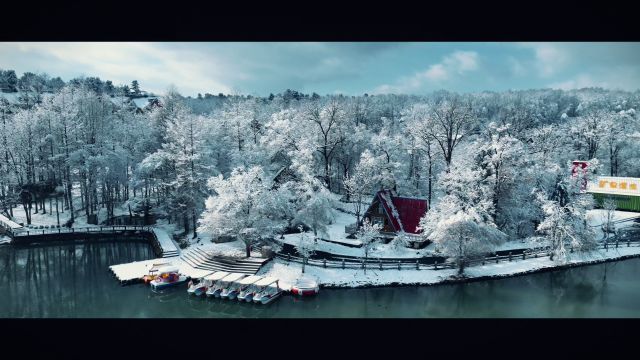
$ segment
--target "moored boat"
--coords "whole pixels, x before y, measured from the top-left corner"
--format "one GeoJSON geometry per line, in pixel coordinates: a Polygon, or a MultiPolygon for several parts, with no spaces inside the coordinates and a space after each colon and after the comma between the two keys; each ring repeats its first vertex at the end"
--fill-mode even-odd
{"type": "Polygon", "coordinates": [[[259,289],[255,286],[255,282],[256,283],[263,279],[263,276],[253,275],[239,281],[241,282],[241,286],[240,290],[237,296],[237,301],[243,301],[252,302],[254,293],[259,289]]]}
{"type": "Polygon", "coordinates": [[[226,298],[232,300],[237,298],[241,291],[249,287],[249,286],[262,278],[261,276],[251,275],[234,282],[226,290],[226,298]]]}
{"type": "Polygon", "coordinates": [[[143,280],[145,284],[149,284],[152,280],[156,279],[159,274],[158,275],[158,270],[163,267],[170,266],[171,266],[171,263],[157,263],[152,264],[148,272],[148,274],[143,276],[142,280],[143,280]]]}
{"type": "Polygon", "coordinates": [[[282,295],[282,289],[279,288],[279,279],[271,277],[267,277],[255,283],[257,289],[253,296],[252,302],[262,304],[267,304],[271,302],[277,298],[282,295]]]}
{"type": "Polygon", "coordinates": [[[232,273],[220,281],[220,287],[221,289],[218,296],[223,299],[228,299],[231,294],[235,292],[236,282],[247,276],[246,274],[238,273],[232,273]]]}
{"type": "Polygon", "coordinates": [[[174,266],[167,266],[162,268],[158,269],[158,275],[155,279],[150,282],[151,288],[154,290],[158,290],[173,286],[184,283],[188,280],[188,277],[179,273],[179,269],[174,266]]]}
{"type": "Polygon", "coordinates": [[[318,283],[314,280],[309,278],[300,278],[293,284],[291,290],[292,294],[302,296],[309,296],[317,294],[319,291],[319,287],[318,283]]]}
{"type": "Polygon", "coordinates": [[[205,296],[210,297],[214,296],[214,293],[221,291],[220,285],[220,281],[231,273],[223,271],[219,271],[205,277],[206,281],[210,281],[210,285],[206,291],[205,296]]]}
{"type": "Polygon", "coordinates": [[[189,281],[189,286],[187,290],[188,294],[191,295],[200,296],[206,293],[207,289],[208,289],[207,282],[204,278],[199,278],[201,279],[197,279],[189,281]]]}

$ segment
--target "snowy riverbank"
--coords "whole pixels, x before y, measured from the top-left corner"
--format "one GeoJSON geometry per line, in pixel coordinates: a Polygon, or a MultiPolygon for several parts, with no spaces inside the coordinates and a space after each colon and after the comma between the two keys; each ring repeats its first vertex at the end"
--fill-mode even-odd
{"type": "MultiPolygon", "coordinates": [[[[430,270],[389,270],[367,269],[365,274],[364,269],[334,269],[311,266],[305,267],[305,275],[314,278],[324,287],[349,288],[379,286],[410,285],[430,285],[508,277],[597,263],[624,259],[634,257],[640,257],[640,246],[629,247],[625,245],[617,249],[611,247],[608,251],[600,250],[582,254],[571,254],[567,261],[562,263],[556,261],[552,261],[547,257],[534,258],[523,260],[506,261],[465,268],[465,278],[456,278],[456,269],[430,270]]],[[[257,275],[278,277],[284,283],[291,283],[301,276],[301,264],[292,262],[288,264],[283,260],[277,259],[265,265],[257,275]]]]}

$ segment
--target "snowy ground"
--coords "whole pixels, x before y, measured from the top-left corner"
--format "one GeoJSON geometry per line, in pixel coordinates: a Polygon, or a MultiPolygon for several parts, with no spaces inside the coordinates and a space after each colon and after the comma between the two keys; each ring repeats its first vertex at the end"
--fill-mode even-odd
{"type": "MultiPolygon", "coordinates": [[[[216,256],[240,257],[244,258],[246,255],[245,244],[239,240],[234,241],[222,243],[215,243],[207,242],[196,244],[192,244],[189,249],[196,247],[216,256]]],[[[251,257],[260,257],[261,255],[259,251],[251,250],[251,257]]]]}
{"type": "MultiPolygon", "coordinates": [[[[418,249],[404,248],[397,250],[392,249],[390,244],[382,244],[380,243],[370,252],[369,257],[374,258],[413,258],[418,257],[433,256],[433,246],[432,244],[422,249],[418,249]]],[[[350,247],[323,241],[317,241],[316,250],[330,253],[335,255],[358,256],[364,256],[363,249],[350,247]]],[[[300,234],[290,234],[284,236],[284,239],[279,239],[279,241],[293,245],[299,244],[300,238],[300,234]]]]}
{"type": "Polygon", "coordinates": [[[546,245],[532,238],[527,238],[525,239],[517,239],[508,241],[501,245],[495,248],[496,251],[502,251],[518,249],[529,248],[534,248],[546,245]]]}
{"type": "MultiPolygon", "coordinates": [[[[596,233],[596,239],[600,240],[604,239],[605,234],[601,226],[606,223],[607,218],[606,211],[602,209],[594,209],[588,211],[587,216],[587,221],[590,226],[593,226],[593,228],[596,233]]],[[[612,221],[615,222],[627,219],[631,220],[617,223],[615,225],[616,230],[631,226],[636,223],[631,219],[635,218],[640,217],[640,213],[636,212],[619,211],[615,211],[612,221]]]]}
{"type": "MultiPolygon", "coordinates": [[[[57,225],[57,217],[55,207],[55,199],[52,203],[53,207],[49,208],[49,201],[45,201],[46,214],[42,214],[41,210],[37,213],[34,212],[35,206],[32,210],[31,218],[32,226],[38,226],[43,225],[48,226],[53,225],[53,226],[57,225]]],[[[82,207],[79,201],[74,201],[74,204],[76,211],[76,215],[74,221],[74,227],[78,227],[93,226],[88,224],[86,215],[84,211],[78,211],[76,210],[82,207]]],[[[13,220],[17,223],[23,223],[26,227],[26,215],[22,204],[19,204],[13,208],[13,220]]],[[[59,210],[60,224],[61,226],[69,220],[71,213],[67,210],[63,210],[63,202],[59,200],[59,210]]],[[[129,214],[128,207],[124,206],[119,206],[114,208],[114,216],[127,215],[129,214]]],[[[99,224],[106,220],[107,220],[107,209],[99,207],[97,212],[99,224]]]]}
{"type": "MultiPolygon", "coordinates": [[[[390,244],[377,244],[374,250],[371,251],[369,256],[376,258],[378,257],[383,258],[389,257],[402,258],[411,258],[429,256],[433,256],[433,244],[421,249],[404,248],[397,250],[392,249],[390,244]]],[[[334,223],[328,226],[327,232],[328,236],[328,240],[352,244],[361,244],[357,239],[347,239],[347,233],[345,233],[345,226],[352,224],[356,222],[356,216],[336,210],[334,210],[334,223]]],[[[327,252],[337,255],[358,256],[364,256],[362,248],[356,248],[328,242],[324,241],[318,241],[316,250],[327,252]]],[[[299,244],[300,238],[300,234],[287,234],[280,241],[293,245],[299,244]]],[[[305,236],[313,238],[313,231],[308,231],[305,236]]]]}
{"type": "MultiPolygon", "coordinates": [[[[456,270],[452,269],[440,270],[387,270],[367,269],[366,275],[362,269],[328,269],[307,265],[305,269],[305,276],[316,279],[320,285],[331,287],[356,287],[394,285],[432,285],[456,280],[452,276],[456,274],[456,270]]],[[[595,251],[587,254],[572,254],[566,263],[551,261],[548,257],[488,264],[481,266],[468,267],[465,271],[468,279],[494,277],[505,277],[534,272],[550,268],[583,264],[593,263],[633,256],[640,256],[640,247],[634,245],[633,247],[595,251]]],[[[289,285],[302,276],[301,269],[301,264],[293,262],[289,264],[282,260],[277,259],[265,265],[257,275],[272,276],[280,279],[283,284],[289,285]]]]}

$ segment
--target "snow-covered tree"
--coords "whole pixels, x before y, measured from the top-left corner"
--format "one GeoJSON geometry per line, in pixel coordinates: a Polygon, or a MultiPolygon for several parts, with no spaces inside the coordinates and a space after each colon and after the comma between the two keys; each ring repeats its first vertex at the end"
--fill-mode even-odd
{"type": "MultiPolygon", "coordinates": [[[[596,243],[594,230],[587,224],[586,212],[593,207],[593,196],[582,190],[584,179],[590,177],[589,173],[576,172],[576,176],[570,175],[563,177],[557,182],[555,191],[550,199],[542,192],[538,193],[538,200],[544,214],[544,219],[539,225],[537,230],[545,235],[553,252],[552,257],[557,261],[567,261],[567,247],[576,250],[592,250],[596,243]]],[[[592,161],[591,166],[596,167],[598,162],[592,161]]]]}
{"type": "MultiPolygon", "coordinates": [[[[381,224],[373,224],[366,219],[365,220],[362,227],[358,231],[357,237],[361,244],[365,261],[366,262],[370,253],[375,247],[377,238],[379,237],[379,233],[381,228],[381,224]]],[[[365,268],[365,274],[366,272],[366,266],[365,268]]]]}
{"type": "Polygon", "coordinates": [[[314,240],[307,237],[301,224],[298,228],[300,233],[300,237],[299,241],[295,246],[297,252],[301,255],[303,259],[302,266],[302,273],[306,272],[305,271],[305,264],[308,258],[315,252],[316,244],[314,240]]]}
{"type": "Polygon", "coordinates": [[[448,170],[451,165],[454,151],[471,129],[473,118],[472,110],[468,101],[460,96],[453,94],[448,94],[444,98],[438,99],[432,104],[429,115],[428,120],[431,125],[428,128],[426,135],[433,140],[435,144],[439,147],[448,170]]]}
{"type": "Polygon", "coordinates": [[[458,269],[458,275],[463,275],[467,262],[471,259],[486,255],[492,251],[505,240],[505,235],[501,232],[493,225],[484,223],[477,218],[463,211],[458,211],[437,224],[431,224],[428,220],[424,222],[424,231],[426,236],[435,243],[438,250],[448,257],[454,259],[458,269]]]}
{"type": "Polygon", "coordinates": [[[295,222],[302,223],[312,229],[315,240],[319,237],[324,238],[328,238],[327,225],[331,224],[334,220],[333,211],[334,206],[337,200],[336,196],[323,186],[317,179],[313,179],[310,183],[302,183],[301,190],[296,192],[299,197],[298,205],[296,206],[297,210],[294,220],[295,222]]]}
{"type": "Polygon", "coordinates": [[[605,234],[605,238],[604,241],[607,242],[609,241],[609,235],[611,232],[615,232],[615,225],[613,222],[617,205],[616,201],[609,197],[608,197],[603,201],[602,207],[605,213],[605,220],[603,226],[603,230],[605,234]]]}
{"type": "Polygon", "coordinates": [[[376,170],[371,153],[366,149],[361,156],[361,160],[355,168],[352,174],[348,174],[344,181],[344,187],[351,200],[354,201],[354,210],[357,220],[356,222],[358,229],[360,225],[360,216],[362,211],[362,207],[364,203],[372,193],[372,187],[375,182],[376,170]]]}
{"type": "Polygon", "coordinates": [[[185,232],[189,232],[189,219],[193,226],[193,237],[197,237],[196,228],[197,217],[201,210],[203,201],[206,196],[206,179],[215,172],[214,165],[205,145],[207,129],[203,117],[191,114],[182,109],[169,121],[167,129],[167,142],[163,146],[163,153],[168,154],[174,170],[171,174],[171,179],[168,184],[172,187],[169,205],[174,213],[183,218],[185,232]]]}
{"type": "Polygon", "coordinates": [[[409,241],[409,237],[403,232],[399,232],[389,243],[390,248],[395,251],[399,251],[408,247],[410,243],[409,241]]]}
{"type": "Polygon", "coordinates": [[[321,159],[323,170],[323,178],[328,189],[332,190],[331,177],[331,163],[336,153],[336,149],[342,144],[347,135],[344,130],[344,124],[346,120],[346,114],[343,108],[343,104],[338,99],[332,98],[325,105],[315,102],[310,103],[305,110],[306,119],[313,125],[308,129],[314,132],[313,140],[315,148],[321,159]]]}
{"type": "Polygon", "coordinates": [[[251,246],[260,241],[269,241],[286,226],[286,218],[291,215],[288,208],[288,202],[279,190],[273,190],[263,171],[260,167],[253,167],[249,169],[239,168],[234,169],[229,177],[225,179],[222,175],[210,178],[208,182],[209,188],[217,194],[208,198],[206,202],[206,208],[200,220],[200,231],[206,232],[219,236],[232,236],[244,241],[246,248],[246,256],[250,256],[251,246]]]}
{"type": "Polygon", "coordinates": [[[493,220],[494,211],[491,187],[487,185],[484,179],[482,170],[470,164],[454,164],[449,171],[441,175],[438,186],[446,193],[438,203],[421,218],[418,229],[422,230],[421,236],[435,243],[438,249],[445,255],[455,260],[461,275],[467,262],[471,258],[483,255],[492,251],[497,245],[506,240],[505,234],[498,230],[493,220]]]}

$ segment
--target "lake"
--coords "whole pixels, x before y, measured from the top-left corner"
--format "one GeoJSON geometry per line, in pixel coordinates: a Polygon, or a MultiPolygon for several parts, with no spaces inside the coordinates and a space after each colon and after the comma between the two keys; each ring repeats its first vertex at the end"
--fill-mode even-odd
{"type": "Polygon", "coordinates": [[[109,239],[99,242],[20,247],[6,245],[0,247],[0,317],[91,318],[176,318],[208,317],[215,318],[268,318],[351,317],[355,318],[384,317],[412,318],[463,317],[640,317],[640,284],[637,280],[640,269],[640,258],[498,280],[450,285],[393,287],[361,289],[322,289],[316,297],[302,299],[287,295],[266,306],[213,299],[188,297],[185,285],[156,295],[144,284],[121,286],[108,269],[109,265],[154,258],[150,245],[143,241],[109,239]]]}

